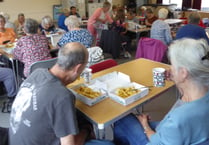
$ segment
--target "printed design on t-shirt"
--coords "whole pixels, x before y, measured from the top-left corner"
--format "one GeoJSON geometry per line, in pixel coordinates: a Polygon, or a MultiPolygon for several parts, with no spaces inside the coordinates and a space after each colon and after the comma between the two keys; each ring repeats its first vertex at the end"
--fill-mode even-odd
{"type": "MultiPolygon", "coordinates": [[[[36,87],[32,86],[25,84],[27,85],[22,86],[16,97],[16,98],[13,104],[10,120],[10,125],[13,132],[15,134],[19,128],[20,124],[24,123],[26,126],[30,126],[30,121],[26,118],[23,117],[23,113],[32,105],[34,104],[33,102],[36,97],[36,92],[34,88],[36,87]]],[[[37,110],[36,108],[35,110],[37,110]]]]}

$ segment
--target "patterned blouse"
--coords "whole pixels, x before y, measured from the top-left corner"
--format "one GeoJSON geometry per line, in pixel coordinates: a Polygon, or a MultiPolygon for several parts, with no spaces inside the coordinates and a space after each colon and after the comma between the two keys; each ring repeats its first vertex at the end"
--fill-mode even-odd
{"type": "Polygon", "coordinates": [[[29,74],[30,70],[30,65],[35,62],[42,60],[48,59],[51,58],[50,53],[48,47],[49,49],[49,43],[47,38],[43,35],[38,34],[34,34],[34,35],[27,36],[23,36],[19,39],[13,52],[14,56],[14,58],[19,60],[20,61],[24,63],[24,74],[26,78],[29,74]]]}
{"type": "Polygon", "coordinates": [[[62,47],[64,45],[69,42],[79,42],[85,46],[87,48],[91,47],[92,46],[93,38],[89,31],[86,29],[81,29],[77,30],[73,30],[66,33],[65,33],[59,41],[58,44],[58,46],[62,47]]]}

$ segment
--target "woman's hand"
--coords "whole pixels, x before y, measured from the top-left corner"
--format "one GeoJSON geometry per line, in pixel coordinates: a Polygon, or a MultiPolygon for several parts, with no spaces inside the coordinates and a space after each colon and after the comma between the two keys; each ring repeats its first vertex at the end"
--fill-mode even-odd
{"type": "Polygon", "coordinates": [[[147,136],[149,139],[151,136],[151,135],[155,134],[155,131],[152,130],[149,125],[148,121],[150,118],[148,115],[142,114],[138,116],[137,117],[141,124],[144,129],[144,132],[147,136]]]}
{"type": "Polygon", "coordinates": [[[165,76],[166,78],[165,79],[169,81],[172,81],[172,76],[171,69],[167,69],[165,72],[165,76]]]}
{"type": "Polygon", "coordinates": [[[142,125],[144,127],[148,125],[148,120],[149,116],[145,114],[140,114],[142,115],[137,116],[138,119],[142,125]]]}

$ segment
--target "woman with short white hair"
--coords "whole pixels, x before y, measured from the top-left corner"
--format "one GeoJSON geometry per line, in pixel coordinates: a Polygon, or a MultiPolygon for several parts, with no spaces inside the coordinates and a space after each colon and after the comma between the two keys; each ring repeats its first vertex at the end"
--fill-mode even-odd
{"type": "Polygon", "coordinates": [[[168,10],[164,8],[161,8],[158,13],[158,18],[162,19],[166,19],[168,15],[168,10]]]}
{"type": "Polygon", "coordinates": [[[39,28],[41,32],[43,35],[52,34],[56,32],[56,28],[52,19],[50,16],[44,16],[41,21],[41,25],[40,23],[39,28]]]}
{"type": "Polygon", "coordinates": [[[65,24],[67,27],[69,31],[64,34],[57,44],[58,44],[59,47],[61,47],[67,43],[72,42],[79,42],[85,46],[87,48],[91,47],[92,46],[93,38],[89,31],[86,29],[80,28],[80,20],[77,16],[73,15],[70,16],[65,19],[65,24]]]}
{"type": "Polygon", "coordinates": [[[131,114],[123,118],[114,124],[114,137],[116,144],[125,145],[192,145],[196,145],[201,143],[207,140],[209,136],[209,91],[209,47],[207,42],[203,39],[199,40],[191,39],[190,38],[177,40],[169,46],[169,56],[171,63],[171,70],[167,72],[167,77],[174,82],[179,91],[181,96],[174,105],[162,121],[158,122],[149,121],[149,117],[144,114],[137,116],[131,114]]]}
{"type": "Polygon", "coordinates": [[[155,21],[152,25],[151,30],[150,37],[156,39],[161,40],[164,44],[169,45],[171,43],[172,39],[171,33],[169,25],[165,22],[163,21],[167,18],[168,12],[168,10],[164,8],[161,8],[158,12],[158,20],[155,21]]]}

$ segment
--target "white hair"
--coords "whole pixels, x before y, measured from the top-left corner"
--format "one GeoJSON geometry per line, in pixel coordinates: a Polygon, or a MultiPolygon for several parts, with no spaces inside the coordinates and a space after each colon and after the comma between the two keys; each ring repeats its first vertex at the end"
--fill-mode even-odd
{"type": "Polygon", "coordinates": [[[78,28],[80,25],[80,21],[78,17],[74,15],[72,15],[68,16],[65,20],[65,24],[66,26],[70,26],[70,28],[78,28]]]}
{"type": "Polygon", "coordinates": [[[44,26],[48,24],[52,26],[53,25],[53,21],[51,17],[49,16],[45,16],[43,17],[41,22],[42,26],[44,26]]]}
{"type": "Polygon", "coordinates": [[[178,40],[175,41],[170,45],[168,53],[172,64],[177,70],[180,68],[184,68],[188,71],[190,78],[199,84],[205,86],[209,88],[209,48],[208,43],[205,39],[201,39],[197,40],[189,38],[186,38],[178,40]]]}
{"type": "Polygon", "coordinates": [[[168,14],[168,10],[165,8],[161,8],[158,12],[158,17],[162,19],[166,19],[168,14]]]}
{"type": "Polygon", "coordinates": [[[6,13],[2,12],[0,12],[0,15],[4,16],[6,22],[7,21],[10,19],[10,15],[6,13]]]}
{"type": "Polygon", "coordinates": [[[145,11],[148,9],[144,6],[143,6],[139,9],[143,9],[145,11]]]}

